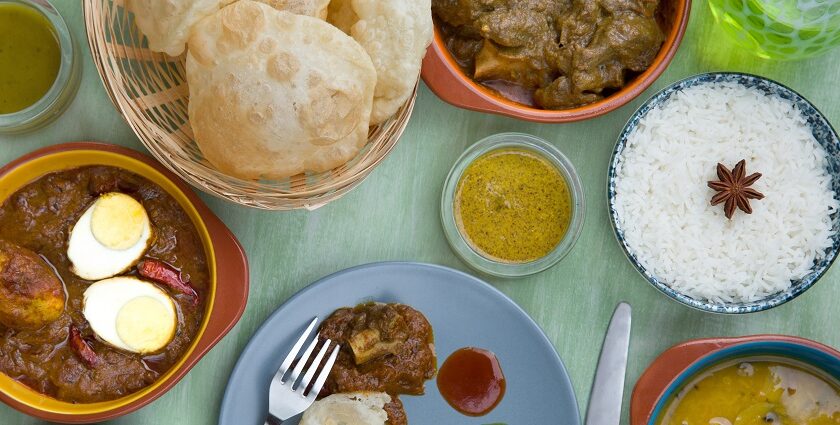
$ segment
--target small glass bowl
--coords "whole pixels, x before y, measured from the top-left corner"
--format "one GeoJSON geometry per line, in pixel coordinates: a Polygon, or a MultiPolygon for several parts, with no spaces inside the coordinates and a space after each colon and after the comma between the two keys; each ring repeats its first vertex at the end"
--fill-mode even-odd
{"type": "Polygon", "coordinates": [[[447,241],[458,256],[471,267],[480,272],[494,276],[510,278],[521,277],[538,273],[552,267],[572,250],[582,230],[585,216],[585,202],[583,190],[578,174],[567,157],[555,147],[546,141],[531,135],[520,133],[500,133],[481,140],[468,148],[456,162],[449,174],[444,185],[441,203],[441,219],[447,241]],[[562,175],[569,189],[572,203],[572,216],[566,234],[554,249],[542,258],[529,262],[521,263],[503,262],[488,258],[475,250],[462,234],[455,220],[454,211],[455,192],[465,170],[477,158],[491,151],[508,148],[521,149],[536,153],[553,164],[562,175]]]}
{"type": "Polygon", "coordinates": [[[64,111],[74,97],[79,86],[80,76],[80,65],[79,50],[65,22],[61,16],[48,0],[0,0],[0,4],[7,3],[17,4],[34,9],[47,18],[51,25],[59,44],[61,59],[60,67],[52,86],[43,97],[28,107],[17,112],[6,114],[0,114],[0,134],[10,134],[26,132],[42,127],[56,118],[64,111]]]}

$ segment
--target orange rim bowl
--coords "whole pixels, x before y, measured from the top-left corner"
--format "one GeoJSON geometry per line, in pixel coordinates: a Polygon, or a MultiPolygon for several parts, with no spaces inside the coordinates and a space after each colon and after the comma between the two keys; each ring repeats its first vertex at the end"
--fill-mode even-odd
{"type": "Polygon", "coordinates": [[[705,338],[687,341],[674,346],[661,353],[642,374],[636,383],[631,397],[630,408],[630,425],[648,425],[658,418],[657,406],[661,406],[663,402],[668,402],[678,389],[700,374],[709,367],[737,358],[769,355],[788,358],[810,365],[831,375],[836,376],[840,361],[840,352],[826,345],[800,337],[781,335],[755,335],[740,337],[705,338]],[[818,353],[821,358],[828,358],[831,364],[826,364],[825,360],[816,363],[814,353],[818,353]],[[751,350],[753,354],[743,354],[751,350]],[[784,350],[784,355],[777,352],[784,350]]]}
{"type": "Polygon", "coordinates": [[[75,404],[61,401],[44,395],[0,373],[0,400],[23,413],[48,421],[67,423],[84,423],[108,420],[133,412],[155,400],[173,387],[236,323],[244,311],[247,300],[249,283],[248,265],[245,253],[233,234],[181,180],[152,159],[127,148],[97,142],[74,142],[47,147],[28,154],[0,168],[0,203],[4,201],[23,186],[48,173],[90,165],[104,165],[118,167],[135,173],[158,185],[175,198],[193,222],[203,243],[211,276],[210,292],[202,325],[190,348],[174,366],[151,385],[137,392],[115,400],[104,402],[75,404]]]}
{"type": "Polygon", "coordinates": [[[423,60],[422,77],[429,88],[442,100],[460,108],[517,118],[528,121],[544,123],[559,123],[579,121],[601,116],[626,104],[644,92],[666,69],[675,55],[682,40],[688,24],[692,0],[662,0],[657,12],[660,23],[666,31],[666,39],[650,67],[617,92],[606,98],[594,103],[575,108],[562,110],[546,110],[532,107],[508,100],[491,90],[474,81],[464,73],[446,48],[442,33],[436,25],[433,42],[423,60]]]}

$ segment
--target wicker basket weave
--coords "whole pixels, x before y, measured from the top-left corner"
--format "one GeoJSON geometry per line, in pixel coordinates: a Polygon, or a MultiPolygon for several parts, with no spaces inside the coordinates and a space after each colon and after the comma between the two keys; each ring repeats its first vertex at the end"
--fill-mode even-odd
{"type": "Polygon", "coordinates": [[[314,209],[340,197],[359,184],[392,149],[405,129],[413,109],[417,87],[409,99],[391,119],[379,126],[371,127],[367,144],[356,157],[345,165],[323,173],[308,173],[281,180],[248,180],[231,177],[220,172],[204,158],[194,140],[188,117],[189,90],[186,82],[185,56],[175,58],[148,50],[146,40],[134,24],[134,16],[124,8],[125,0],[84,0],[85,25],[92,56],[107,92],[116,107],[142,142],[160,162],[190,183],[211,194],[245,206],[271,210],[314,209]]]}

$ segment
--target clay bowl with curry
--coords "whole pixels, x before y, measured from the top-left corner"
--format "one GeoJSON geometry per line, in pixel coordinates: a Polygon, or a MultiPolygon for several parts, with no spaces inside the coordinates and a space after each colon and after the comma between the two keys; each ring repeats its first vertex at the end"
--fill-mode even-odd
{"type": "Polygon", "coordinates": [[[675,346],[662,353],[641,376],[637,382],[631,398],[630,425],[775,425],[788,424],[823,425],[840,423],[840,352],[823,344],[797,337],[778,335],[758,335],[736,338],[720,338],[693,340],[675,346]]]}
{"type": "Polygon", "coordinates": [[[687,27],[692,0],[529,0],[514,2],[489,2],[481,0],[432,0],[435,29],[434,40],[424,60],[422,76],[429,88],[444,101],[465,109],[502,115],[535,122],[556,123],[579,121],[603,115],[626,104],[642,93],[664,72],[676,53],[687,27]]]}
{"type": "Polygon", "coordinates": [[[50,146],[19,158],[0,169],[0,400],[21,412],[50,422],[87,423],[116,418],[141,408],[171,389],[234,325],[244,312],[248,291],[248,266],[244,252],[233,234],[186,185],[159,164],[133,150],[101,143],[81,142],[50,146]]]}

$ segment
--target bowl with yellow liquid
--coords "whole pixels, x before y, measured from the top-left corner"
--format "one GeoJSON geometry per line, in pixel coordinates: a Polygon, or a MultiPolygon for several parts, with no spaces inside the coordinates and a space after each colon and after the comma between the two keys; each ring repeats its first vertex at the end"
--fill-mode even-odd
{"type": "Polygon", "coordinates": [[[709,0],[709,5],[716,20],[723,29],[737,44],[760,57],[781,60],[796,60],[820,55],[840,45],[840,1],[834,0],[709,0]]]}
{"type": "Polygon", "coordinates": [[[48,123],[61,114],[73,98],[78,88],[80,76],[79,52],[66,24],[56,9],[46,0],[0,0],[0,94],[0,133],[17,133],[36,129],[48,123]]]}
{"type": "Polygon", "coordinates": [[[520,277],[541,272],[556,264],[572,250],[583,228],[585,204],[581,182],[570,160],[554,146],[546,141],[530,135],[518,133],[503,133],[488,137],[474,144],[457,160],[444,185],[441,203],[441,219],[445,235],[453,251],[468,265],[479,272],[500,277],[520,277]]]}
{"type": "Polygon", "coordinates": [[[799,337],[779,335],[758,335],[734,338],[716,338],[687,341],[663,352],[638,379],[631,400],[630,425],[680,425],[684,424],[721,425],[772,425],[793,424],[826,425],[840,423],[840,352],[828,346],[799,337]]]}

